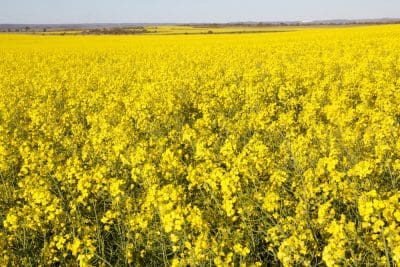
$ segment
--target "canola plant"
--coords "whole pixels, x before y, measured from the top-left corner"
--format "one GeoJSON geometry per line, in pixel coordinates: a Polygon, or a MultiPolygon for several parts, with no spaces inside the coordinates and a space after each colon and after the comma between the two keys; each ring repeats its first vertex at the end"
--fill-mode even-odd
{"type": "Polygon", "coordinates": [[[0,266],[342,266],[400,266],[400,25],[329,29],[310,29],[283,33],[161,36],[49,36],[0,34],[0,266]]]}

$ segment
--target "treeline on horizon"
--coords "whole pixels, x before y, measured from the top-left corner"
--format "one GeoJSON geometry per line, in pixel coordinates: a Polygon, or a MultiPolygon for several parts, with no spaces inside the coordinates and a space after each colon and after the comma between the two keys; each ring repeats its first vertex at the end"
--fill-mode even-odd
{"type": "Polygon", "coordinates": [[[215,23],[205,23],[167,24],[163,23],[157,24],[153,24],[147,23],[140,26],[137,24],[121,23],[123,24],[115,23],[105,24],[101,23],[87,24],[0,24],[0,32],[20,32],[39,33],[59,31],[79,31],[83,34],[142,34],[151,32],[145,27],[150,26],[174,25],[178,26],[198,28],[218,28],[241,27],[262,27],[309,26],[335,26],[368,25],[400,24],[400,20],[386,20],[368,20],[364,21],[350,20],[335,20],[303,22],[298,21],[290,22],[255,22],[215,23]],[[114,26],[116,25],[123,25],[121,26],[114,26]]]}

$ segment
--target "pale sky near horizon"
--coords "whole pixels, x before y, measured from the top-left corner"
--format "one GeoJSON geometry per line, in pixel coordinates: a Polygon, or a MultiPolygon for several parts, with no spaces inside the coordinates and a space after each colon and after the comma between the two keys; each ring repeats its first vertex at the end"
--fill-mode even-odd
{"type": "Polygon", "coordinates": [[[276,1],[266,0],[147,0],[38,0],[0,0],[0,23],[108,23],[165,23],[226,22],[251,21],[301,21],[327,19],[355,19],[378,18],[400,18],[400,0],[282,0],[276,1]]]}

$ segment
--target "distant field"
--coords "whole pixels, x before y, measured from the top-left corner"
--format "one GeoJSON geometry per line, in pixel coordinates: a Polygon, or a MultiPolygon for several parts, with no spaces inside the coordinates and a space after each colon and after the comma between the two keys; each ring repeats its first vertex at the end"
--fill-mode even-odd
{"type": "MultiPolygon", "coordinates": [[[[251,33],[274,32],[282,32],[299,30],[304,29],[311,28],[313,27],[292,27],[288,26],[280,27],[250,27],[246,26],[240,27],[232,27],[228,26],[222,27],[204,27],[182,26],[156,26],[152,27],[143,27],[148,32],[140,33],[136,33],[137,29],[133,28],[118,28],[114,34],[112,28],[103,33],[106,30],[100,29],[95,31],[91,34],[113,34],[117,35],[126,34],[135,34],[158,35],[173,35],[196,34],[209,34],[232,33],[251,33]],[[122,31],[124,32],[118,32],[118,30],[122,31]]],[[[77,30],[49,29],[44,32],[39,30],[30,32],[17,32],[20,34],[28,34],[51,35],[73,35],[88,34],[88,30],[81,29],[77,30]]]]}
{"type": "Polygon", "coordinates": [[[46,32],[41,29],[34,29],[27,31],[22,30],[16,33],[21,34],[57,35],[171,35],[216,34],[226,34],[233,33],[231,34],[250,33],[262,33],[285,32],[315,29],[340,28],[363,27],[372,27],[369,25],[358,24],[360,25],[344,24],[346,25],[319,25],[305,26],[307,25],[299,26],[242,26],[220,25],[195,25],[197,26],[165,25],[159,26],[115,28],[85,29],[46,29],[46,32]]]}
{"type": "Polygon", "coordinates": [[[299,30],[303,28],[301,27],[242,27],[202,27],[180,26],[160,26],[158,27],[148,27],[147,29],[154,34],[166,35],[177,34],[209,34],[216,33],[214,34],[223,33],[242,33],[251,32],[255,33],[266,32],[277,32],[299,30]]]}

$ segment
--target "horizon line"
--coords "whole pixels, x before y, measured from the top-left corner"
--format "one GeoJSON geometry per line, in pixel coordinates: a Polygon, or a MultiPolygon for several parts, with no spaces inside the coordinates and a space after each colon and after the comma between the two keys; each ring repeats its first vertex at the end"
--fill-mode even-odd
{"type": "Polygon", "coordinates": [[[0,22],[0,25],[72,25],[95,24],[149,24],[153,25],[162,24],[231,24],[236,23],[234,24],[247,23],[272,23],[305,22],[310,23],[314,22],[335,21],[341,20],[344,21],[368,21],[373,20],[371,21],[378,20],[399,20],[400,22],[400,17],[377,17],[373,18],[369,17],[370,18],[341,18],[315,19],[311,20],[307,19],[287,20],[253,20],[225,21],[226,22],[218,21],[220,22],[214,21],[192,22],[189,21],[185,22],[168,21],[170,22],[59,22],[55,23],[53,22],[49,23],[43,22],[35,23],[13,22],[0,22]]]}

